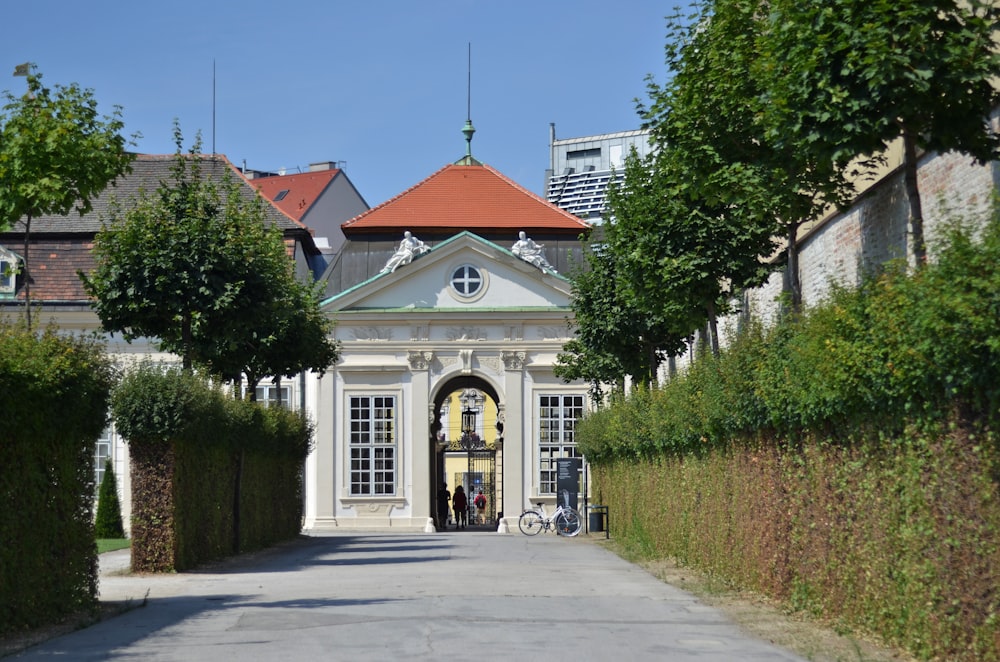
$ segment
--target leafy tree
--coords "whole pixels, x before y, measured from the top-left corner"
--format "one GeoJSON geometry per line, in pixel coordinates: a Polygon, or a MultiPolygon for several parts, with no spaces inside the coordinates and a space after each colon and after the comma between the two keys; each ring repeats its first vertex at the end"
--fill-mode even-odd
{"type": "MultiPolygon", "coordinates": [[[[256,400],[256,387],[265,376],[273,376],[276,382],[283,377],[291,377],[306,370],[323,371],[339,358],[339,345],[329,337],[334,324],[320,310],[321,285],[303,283],[290,276],[272,285],[273,298],[264,304],[256,324],[244,326],[225,337],[221,337],[206,365],[211,372],[227,380],[238,382],[246,375],[248,395],[251,400],[256,400]]],[[[291,263],[286,260],[287,268],[291,270],[291,263]]]]}
{"type": "Polygon", "coordinates": [[[779,144],[786,140],[839,167],[866,169],[884,160],[882,156],[893,141],[903,140],[904,172],[914,256],[919,266],[926,261],[922,207],[917,178],[917,150],[942,151],[958,150],[983,163],[997,158],[1000,140],[991,127],[990,117],[1000,98],[992,80],[1000,68],[1000,55],[994,39],[1000,6],[981,0],[899,0],[891,2],[866,0],[769,1],[766,26],[759,41],[761,56],[755,73],[766,89],[764,112],[770,128],[769,138],[779,144]]]}
{"type": "Polygon", "coordinates": [[[567,381],[581,379],[591,383],[591,398],[599,402],[603,395],[603,384],[615,384],[621,389],[626,375],[642,383],[649,383],[655,380],[657,368],[664,358],[677,353],[684,346],[684,337],[677,333],[669,318],[657,312],[651,313],[638,309],[621,285],[621,265],[615,253],[605,243],[586,250],[587,268],[579,270],[573,277],[573,296],[571,304],[574,315],[573,327],[576,337],[563,346],[563,352],[558,355],[555,375],[567,381]]]}
{"type": "MultiPolygon", "coordinates": [[[[780,144],[770,139],[762,119],[767,93],[753,70],[759,59],[757,41],[765,8],[762,0],[708,0],[697,5],[694,16],[668,18],[667,68],[675,73],[668,84],[661,87],[648,81],[649,106],[639,103],[639,111],[662,157],[653,167],[666,169],[663,193],[683,203],[676,211],[681,221],[699,226],[700,238],[692,234],[688,246],[728,287],[728,293],[760,284],[770,268],[762,267],[777,247],[773,237],[787,238],[786,283],[795,310],[800,306],[796,239],[798,227],[830,204],[845,202],[848,186],[838,170],[787,140],[780,144]],[[690,218],[684,221],[684,206],[692,210],[690,218]]],[[[701,295],[708,304],[716,294],[703,286],[701,295]]]]}
{"type": "Polygon", "coordinates": [[[31,327],[29,241],[32,219],[45,214],[64,215],[75,207],[81,214],[91,210],[90,200],[128,169],[133,156],[126,152],[127,140],[120,134],[124,127],[120,107],[116,105],[110,116],[100,116],[92,90],[82,89],[77,85],[45,87],[33,63],[24,67],[27,71],[27,92],[19,98],[5,91],[7,103],[0,113],[0,232],[22,220],[24,228],[23,272],[27,323],[31,327]]]}
{"type": "Polygon", "coordinates": [[[626,160],[623,178],[610,187],[608,198],[613,220],[608,228],[609,248],[621,260],[620,285],[643,313],[667,320],[676,337],[686,337],[708,325],[712,351],[718,353],[717,316],[725,312],[737,289],[759,284],[767,273],[761,258],[773,251],[772,224],[751,223],[741,224],[724,204],[709,202],[698,194],[691,180],[697,175],[689,170],[683,151],[663,145],[651,156],[641,159],[633,153],[626,160]]]}
{"type": "Polygon", "coordinates": [[[122,519],[120,502],[117,490],[117,482],[110,458],[105,465],[104,475],[99,489],[97,510],[95,521],[95,538],[117,539],[125,537],[122,519]]]}
{"type": "Polygon", "coordinates": [[[185,156],[179,127],[174,126],[177,149],[171,182],[162,184],[153,195],[144,194],[129,208],[112,207],[111,222],[95,239],[96,270],[90,275],[81,275],[86,290],[96,301],[95,307],[105,331],[120,332],[129,341],[141,336],[157,338],[162,349],[182,355],[185,370],[199,364],[223,379],[236,379],[245,371],[255,384],[263,375],[292,375],[304,368],[323,369],[337,358],[336,345],[327,336],[331,324],[319,312],[316,291],[295,279],[279,228],[265,225],[265,203],[258,197],[248,198],[241,194],[241,186],[227,167],[219,184],[204,169],[207,164],[198,154],[200,139],[185,156]]]}

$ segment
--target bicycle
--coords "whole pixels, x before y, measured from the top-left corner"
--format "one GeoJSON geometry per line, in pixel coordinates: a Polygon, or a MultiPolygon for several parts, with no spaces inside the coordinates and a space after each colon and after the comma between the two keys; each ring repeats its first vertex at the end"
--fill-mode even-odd
{"type": "Polygon", "coordinates": [[[539,503],[536,509],[530,509],[523,512],[520,516],[518,524],[519,528],[523,534],[531,536],[553,528],[558,535],[569,537],[577,536],[582,527],[582,518],[576,510],[568,506],[558,505],[552,517],[546,517],[543,504],[539,503]]]}

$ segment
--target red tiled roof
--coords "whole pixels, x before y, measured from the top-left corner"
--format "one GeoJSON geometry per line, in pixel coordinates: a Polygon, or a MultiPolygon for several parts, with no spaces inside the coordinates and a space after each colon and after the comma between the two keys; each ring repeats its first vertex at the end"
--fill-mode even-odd
{"type": "Polygon", "coordinates": [[[334,178],[340,173],[339,169],[327,170],[297,174],[264,177],[249,180],[252,186],[259,190],[262,196],[270,201],[276,207],[297,221],[301,221],[302,217],[316,201],[334,178]],[[281,200],[274,200],[281,191],[288,191],[281,200]]]}
{"type": "Polygon", "coordinates": [[[421,182],[393,198],[355,217],[341,225],[346,233],[409,229],[413,230],[426,229],[442,230],[451,229],[473,230],[494,229],[540,230],[579,233],[589,229],[589,225],[579,218],[566,212],[517,184],[488,165],[451,165],[446,166],[421,182]]]}

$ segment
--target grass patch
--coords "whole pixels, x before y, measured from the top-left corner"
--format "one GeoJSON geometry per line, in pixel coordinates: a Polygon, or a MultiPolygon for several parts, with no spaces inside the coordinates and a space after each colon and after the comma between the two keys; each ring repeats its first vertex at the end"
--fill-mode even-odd
{"type": "Polygon", "coordinates": [[[130,545],[130,540],[127,538],[100,538],[96,540],[98,554],[128,548],[130,545]]]}

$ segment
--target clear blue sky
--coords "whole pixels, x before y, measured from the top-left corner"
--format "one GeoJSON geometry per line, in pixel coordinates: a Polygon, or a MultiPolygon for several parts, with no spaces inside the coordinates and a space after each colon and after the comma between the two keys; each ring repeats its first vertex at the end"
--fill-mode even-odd
{"type": "Polygon", "coordinates": [[[349,178],[372,207],[389,199],[466,153],[461,130],[467,114],[468,49],[471,42],[471,113],[474,126],[473,155],[538,194],[549,162],[549,123],[555,123],[558,139],[639,128],[633,99],[646,97],[646,74],[664,82],[665,18],[674,4],[647,0],[307,0],[223,2],[219,0],[152,2],[144,1],[3,0],[0,17],[0,89],[21,94],[24,82],[11,76],[17,63],[36,62],[46,84],[75,82],[94,91],[103,112],[122,105],[128,133],[141,132],[135,151],[146,153],[173,153],[172,120],[177,117],[188,143],[200,129],[206,153],[212,149],[213,59],[215,70],[215,149],[239,165],[262,170],[306,168],[311,161],[344,161],[349,178]]]}

